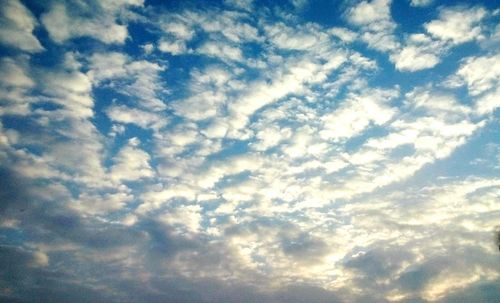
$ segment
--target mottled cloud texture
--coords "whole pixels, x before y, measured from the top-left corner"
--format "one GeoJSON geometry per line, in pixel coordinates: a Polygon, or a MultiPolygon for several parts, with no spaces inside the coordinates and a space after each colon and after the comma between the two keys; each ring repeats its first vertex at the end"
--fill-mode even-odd
{"type": "Polygon", "coordinates": [[[308,1],[153,1],[131,0],[82,1],[38,1],[5,0],[0,7],[0,302],[91,302],[95,303],[282,302],[496,302],[500,296],[500,254],[495,233],[500,227],[500,136],[497,110],[500,104],[500,9],[495,1],[456,4],[438,0],[308,1]]]}

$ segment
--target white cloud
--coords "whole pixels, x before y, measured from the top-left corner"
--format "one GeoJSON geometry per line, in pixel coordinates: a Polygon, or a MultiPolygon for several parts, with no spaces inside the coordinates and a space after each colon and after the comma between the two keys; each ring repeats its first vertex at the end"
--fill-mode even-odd
{"type": "Polygon", "coordinates": [[[357,37],[357,36],[356,32],[351,31],[345,28],[336,27],[328,30],[328,33],[332,35],[337,37],[343,41],[347,43],[353,42],[357,37]]]}
{"type": "Polygon", "coordinates": [[[291,139],[289,144],[284,145],[282,148],[283,152],[289,157],[294,159],[297,158],[307,157],[312,146],[313,134],[316,131],[312,128],[307,126],[303,126],[295,131],[291,139]]]}
{"type": "Polygon", "coordinates": [[[437,65],[440,61],[440,56],[449,48],[444,43],[435,40],[424,34],[413,34],[408,37],[404,46],[400,49],[392,53],[390,57],[391,61],[395,63],[396,69],[404,71],[414,71],[431,68],[437,65]]]}
{"type": "Polygon", "coordinates": [[[420,49],[414,46],[406,46],[396,55],[390,57],[394,59],[396,68],[400,70],[407,71],[413,71],[420,70],[433,67],[439,63],[440,61],[438,57],[435,54],[422,52],[420,49]]]}
{"type": "Polygon", "coordinates": [[[36,251],[33,253],[33,257],[32,266],[37,267],[47,267],[49,264],[49,258],[47,254],[41,251],[36,251]]]}
{"type": "Polygon", "coordinates": [[[307,5],[309,4],[309,0],[291,0],[292,5],[297,9],[302,9],[307,5]]]}
{"type": "Polygon", "coordinates": [[[96,81],[101,81],[114,78],[123,77],[127,75],[126,64],[128,63],[129,59],[125,54],[121,53],[114,52],[112,53],[99,53],[93,54],[90,60],[90,65],[91,69],[89,74],[96,81]]]}
{"type": "Polygon", "coordinates": [[[500,83],[500,55],[491,55],[493,56],[472,57],[465,60],[457,72],[457,76],[461,78],[467,85],[470,94],[474,96],[478,95],[492,88],[498,87],[500,83]]]}
{"type": "Polygon", "coordinates": [[[28,95],[30,89],[34,88],[36,84],[29,74],[29,73],[25,58],[17,58],[15,61],[14,58],[5,57],[0,60],[0,78],[3,79],[0,85],[0,94],[5,102],[0,110],[0,114],[5,114],[28,115],[30,108],[30,104],[33,100],[28,95]]]}
{"type": "MultiPolygon", "coordinates": [[[[498,221],[499,181],[492,177],[496,164],[468,167],[470,156],[494,139],[496,122],[491,115],[499,103],[497,56],[491,48],[455,63],[461,67],[443,84],[408,85],[446,78],[449,67],[461,52],[446,58],[446,64],[436,65],[456,45],[453,39],[442,39],[428,32],[405,35],[398,41],[399,29],[390,15],[391,1],[357,1],[345,16],[358,28],[352,32],[347,27],[325,28],[313,21],[306,22],[288,2],[248,13],[249,1],[226,1],[225,7],[210,6],[208,10],[183,5],[182,11],[157,10],[154,3],[128,11],[128,5],[142,5],[142,1],[65,2],[67,22],[81,23],[100,21],[103,14],[126,29],[127,19],[144,28],[149,35],[138,37],[135,30],[126,46],[80,43],[80,39],[64,45],[46,41],[49,53],[65,47],[75,50],[52,58],[64,61],[58,67],[28,54],[0,59],[0,197],[8,197],[1,207],[0,227],[26,233],[33,242],[22,244],[34,248],[26,254],[29,265],[39,250],[36,272],[58,273],[57,264],[65,264],[64,276],[78,277],[68,285],[81,285],[98,297],[104,292],[119,301],[135,291],[134,298],[181,301],[209,281],[209,291],[203,294],[208,301],[230,301],[234,292],[241,300],[265,302],[334,300],[356,303],[367,298],[379,301],[446,300],[498,280],[497,247],[490,244],[490,231],[498,221]],[[395,72],[376,54],[350,42],[368,42],[368,47],[386,53],[399,71],[417,71],[437,67],[417,75],[395,72]],[[161,46],[162,40],[183,45],[169,51],[190,54],[181,57],[164,56],[170,46],[161,46]],[[75,12],[75,5],[98,8],[97,15],[75,12]],[[186,289],[181,300],[169,288],[186,289]],[[92,272],[109,271],[106,278],[93,275],[92,272]],[[456,88],[467,85],[469,97],[456,88]],[[91,270],[81,280],[81,267],[91,270]],[[10,195],[10,187],[22,186],[10,195]]],[[[494,150],[483,161],[498,162],[494,150]]],[[[13,287],[19,297],[31,291],[13,287]]],[[[61,41],[77,37],[70,32],[61,41]]]]}
{"type": "Polygon", "coordinates": [[[348,15],[349,21],[355,24],[360,25],[366,25],[382,21],[386,21],[390,20],[390,8],[391,0],[374,0],[372,1],[363,1],[358,4],[354,7],[349,10],[348,15]]]}
{"type": "Polygon", "coordinates": [[[406,95],[408,107],[405,114],[399,113],[399,117],[387,125],[388,134],[378,138],[371,138],[354,153],[350,154],[344,154],[343,159],[353,164],[352,173],[346,176],[341,188],[330,194],[339,197],[351,197],[359,194],[373,191],[377,188],[409,178],[425,165],[447,157],[457,148],[465,143],[467,139],[478,129],[484,126],[484,122],[474,123],[467,118],[472,109],[460,104],[451,96],[426,89],[416,89],[415,91],[406,95]],[[403,151],[405,146],[407,151],[398,156],[397,150],[403,151]]]}
{"type": "Polygon", "coordinates": [[[38,39],[34,36],[33,31],[38,24],[37,21],[29,10],[18,0],[7,0],[2,3],[0,11],[0,43],[14,47],[29,52],[39,52],[44,50],[38,39]]]}
{"type": "Polygon", "coordinates": [[[153,177],[155,174],[149,163],[150,157],[148,153],[138,147],[140,141],[136,138],[132,138],[125,147],[123,147],[113,159],[114,164],[111,168],[110,174],[113,180],[122,181],[122,180],[129,181],[133,181],[145,178],[153,177]]]}
{"type": "Polygon", "coordinates": [[[16,62],[13,58],[4,57],[1,61],[1,69],[0,67],[1,76],[3,80],[3,84],[7,86],[16,86],[25,88],[29,88],[35,85],[34,81],[28,75],[25,67],[16,62]]]}
{"type": "MultiPolygon", "coordinates": [[[[256,28],[250,24],[248,16],[246,12],[212,10],[203,13],[190,11],[184,11],[178,14],[173,14],[162,17],[159,25],[163,33],[158,42],[159,50],[176,55],[192,52],[218,58],[224,61],[243,61],[243,54],[239,47],[239,44],[246,41],[256,41],[260,39],[256,28]],[[206,34],[208,39],[196,49],[192,49],[187,45],[192,39],[200,33],[206,34]]],[[[228,5],[248,9],[250,4],[241,2],[227,3],[228,5]]]]}
{"type": "Polygon", "coordinates": [[[478,114],[482,115],[494,112],[499,106],[500,108],[500,88],[497,87],[497,89],[488,93],[487,93],[479,98],[476,102],[476,110],[478,114]]]}
{"type": "Polygon", "coordinates": [[[390,9],[391,5],[391,0],[375,0],[371,1],[363,1],[351,8],[347,12],[347,18],[349,22],[360,27],[362,31],[361,35],[361,39],[365,42],[372,48],[381,51],[391,51],[398,48],[399,44],[395,37],[393,32],[396,27],[396,25],[392,18],[390,9]]]}
{"type": "Polygon", "coordinates": [[[247,41],[255,41],[259,40],[258,30],[248,22],[247,14],[226,11],[224,12],[215,12],[202,17],[199,21],[199,25],[205,32],[213,34],[220,34],[232,43],[241,43],[247,41]]]}
{"type": "Polygon", "coordinates": [[[159,220],[170,225],[179,225],[184,227],[188,232],[195,233],[199,231],[202,218],[201,212],[202,208],[198,205],[186,205],[175,209],[165,214],[161,215],[159,220]]]}
{"type": "Polygon", "coordinates": [[[488,15],[486,10],[480,7],[469,8],[463,7],[453,7],[451,8],[442,8],[438,19],[425,23],[424,27],[429,34],[420,33],[411,35],[407,37],[403,47],[392,52],[390,59],[395,65],[397,69],[404,71],[414,71],[431,68],[440,63],[442,57],[450,51],[455,46],[469,41],[476,40],[482,41],[486,40],[482,33],[484,29],[480,22],[488,15]]]}
{"type": "MultiPolygon", "coordinates": [[[[474,40],[481,41],[486,44],[492,42],[483,35],[484,27],[481,23],[488,13],[483,7],[453,7],[441,8],[438,19],[425,23],[424,27],[428,34],[412,34],[405,38],[403,44],[398,40],[394,32],[397,26],[391,16],[390,7],[392,2],[388,0],[375,0],[373,1],[363,1],[347,10],[346,16],[349,22],[359,27],[361,31],[359,36],[370,48],[389,53],[390,59],[398,70],[411,72],[435,67],[441,61],[441,57],[447,53],[453,46],[474,40]]],[[[417,6],[428,5],[430,1],[419,1],[411,4],[417,6]]]]}
{"type": "Polygon", "coordinates": [[[252,2],[255,0],[226,0],[223,2],[227,5],[232,6],[243,9],[249,11],[251,11],[253,7],[254,3],[252,2]]]}
{"type": "Polygon", "coordinates": [[[268,25],[265,27],[266,33],[272,43],[278,47],[283,49],[302,50],[312,50],[317,47],[324,48],[324,44],[328,43],[327,35],[321,32],[321,29],[312,25],[299,28],[287,26],[285,23],[278,23],[276,24],[268,25]]]}
{"type": "Polygon", "coordinates": [[[106,113],[111,120],[115,122],[127,124],[135,124],[143,128],[151,128],[157,130],[163,127],[168,123],[168,119],[157,114],[140,110],[136,108],[130,108],[126,106],[114,105],[106,109],[106,113]]]}
{"type": "Polygon", "coordinates": [[[424,7],[428,6],[432,4],[434,0],[410,0],[410,5],[416,7],[424,7]]]}
{"type": "Polygon", "coordinates": [[[105,11],[112,13],[119,11],[121,9],[127,8],[129,6],[136,6],[140,7],[144,4],[144,0],[100,0],[100,4],[105,11]]]}
{"type": "Polygon", "coordinates": [[[81,212],[93,215],[103,215],[113,211],[116,211],[124,208],[128,202],[132,201],[134,197],[127,191],[129,191],[125,186],[121,186],[120,191],[114,193],[98,194],[89,193],[85,192],[81,194],[78,198],[78,200],[73,202],[72,207],[81,212]]]}
{"type": "Polygon", "coordinates": [[[147,43],[141,46],[144,51],[144,53],[148,55],[152,53],[154,51],[155,47],[156,46],[152,43],[147,43]]]}
{"type": "Polygon", "coordinates": [[[134,97],[138,105],[143,108],[150,111],[157,112],[166,109],[166,106],[160,95],[167,90],[163,87],[159,73],[167,68],[156,63],[145,60],[139,60],[135,61],[125,54],[116,52],[109,52],[107,53],[95,53],[90,58],[90,69],[87,74],[92,80],[94,85],[107,85],[108,81],[110,82],[109,87],[113,88],[119,93],[134,97]]]}
{"type": "MultiPolygon", "coordinates": [[[[485,38],[480,41],[480,46],[484,49],[486,50],[491,49],[497,49],[500,45],[500,24],[496,24],[495,28],[490,27],[490,28],[486,27],[486,29],[485,38]]],[[[495,12],[494,12],[490,15],[495,16],[495,12]]],[[[498,11],[496,11],[496,15],[498,15],[498,11]]]]}
{"type": "Polygon", "coordinates": [[[178,39],[185,41],[189,40],[194,37],[195,32],[190,23],[189,22],[193,20],[187,20],[181,16],[176,16],[175,21],[171,21],[163,22],[160,25],[163,31],[167,33],[172,35],[178,39]]]}
{"type": "Polygon", "coordinates": [[[119,12],[128,6],[138,6],[142,5],[142,1],[121,2],[105,1],[94,5],[75,2],[74,5],[62,3],[54,3],[47,12],[41,16],[41,21],[47,30],[51,39],[57,43],[62,43],[73,38],[84,37],[91,37],[107,44],[123,44],[128,36],[127,26],[116,22],[119,12]],[[85,12],[93,12],[91,17],[86,16],[85,12]]]}
{"type": "Polygon", "coordinates": [[[195,129],[191,128],[179,128],[176,130],[171,132],[169,136],[170,141],[175,145],[179,146],[183,146],[188,145],[194,143],[197,139],[198,133],[195,129]]]}
{"type": "Polygon", "coordinates": [[[196,120],[205,120],[212,117],[216,116],[219,108],[226,98],[227,97],[223,94],[215,92],[207,91],[206,92],[197,94],[186,99],[173,103],[173,107],[178,114],[189,119],[196,120]]]}
{"type": "MultiPolygon", "coordinates": [[[[43,86],[46,94],[50,96],[52,101],[64,107],[69,110],[69,113],[81,118],[87,118],[93,116],[93,109],[94,101],[90,95],[92,86],[92,83],[88,76],[77,70],[68,70],[48,71],[44,76],[43,86]]],[[[67,54],[66,60],[71,60],[73,54],[67,54]]]]}
{"type": "Polygon", "coordinates": [[[205,43],[195,51],[198,53],[213,57],[220,58],[221,60],[238,61],[243,61],[243,55],[241,49],[235,46],[230,45],[223,42],[217,41],[210,41],[205,43]]]}
{"type": "Polygon", "coordinates": [[[361,95],[355,95],[349,96],[345,103],[338,109],[332,113],[321,117],[325,127],[320,131],[321,138],[325,139],[342,140],[350,138],[357,135],[372,123],[378,125],[382,125],[390,120],[398,111],[387,104],[389,100],[398,96],[398,91],[368,91],[361,95]]]}
{"type": "Polygon", "coordinates": [[[361,34],[361,39],[365,41],[371,48],[382,51],[395,51],[399,46],[399,44],[391,33],[380,31],[368,31],[361,34]]]}
{"type": "Polygon", "coordinates": [[[79,70],[80,66],[74,57],[74,53],[65,53],[62,64],[51,68],[27,68],[20,59],[13,66],[11,62],[3,61],[8,67],[8,73],[21,87],[17,88],[13,87],[8,90],[24,89],[23,104],[19,102],[16,107],[26,106],[24,112],[13,113],[24,115],[22,120],[30,126],[27,130],[14,126],[12,131],[6,130],[9,143],[15,138],[13,134],[19,133],[17,146],[9,149],[6,155],[12,162],[12,166],[16,173],[24,178],[46,180],[54,178],[61,180],[70,180],[79,186],[91,188],[109,185],[109,180],[105,176],[105,170],[102,164],[103,147],[100,134],[95,126],[90,120],[94,115],[93,109],[94,101],[91,95],[91,80],[79,70]],[[27,145],[39,151],[35,154],[31,150],[23,150],[27,145]],[[47,104],[53,108],[36,107],[39,103],[47,104]],[[38,89],[37,95],[32,95],[34,86],[38,89]],[[36,108],[29,108],[32,104],[36,108]]]}
{"type": "Polygon", "coordinates": [[[289,139],[292,135],[292,130],[289,128],[280,128],[274,125],[269,125],[260,129],[255,136],[257,141],[252,146],[257,150],[264,151],[277,145],[284,140],[289,139]]]}
{"type": "Polygon", "coordinates": [[[173,55],[177,55],[182,54],[187,52],[187,48],[185,42],[181,40],[177,40],[171,41],[165,39],[161,39],[158,43],[158,49],[163,52],[170,53],[173,55]]]}
{"type": "Polygon", "coordinates": [[[215,121],[211,121],[213,122],[203,130],[202,131],[203,134],[209,138],[223,138],[227,135],[228,128],[227,124],[217,119],[215,121]]]}
{"type": "Polygon", "coordinates": [[[454,44],[458,44],[482,38],[482,32],[480,23],[486,15],[486,9],[479,7],[475,7],[470,9],[459,7],[454,8],[446,8],[441,10],[439,19],[429,22],[424,25],[425,29],[434,37],[442,40],[449,41],[454,44]]]}
{"type": "Polygon", "coordinates": [[[433,115],[439,115],[442,111],[448,120],[458,119],[461,119],[465,115],[470,113],[471,109],[466,105],[458,103],[456,99],[451,95],[435,92],[431,90],[417,88],[406,94],[407,104],[417,109],[425,109],[429,113],[433,115]],[[459,117],[453,115],[455,114],[459,117]]]}
{"type": "MultiPolygon", "coordinates": [[[[143,214],[154,211],[159,208],[164,204],[168,202],[174,198],[183,198],[187,200],[191,201],[196,199],[196,195],[198,191],[194,188],[184,185],[179,185],[170,185],[165,188],[157,188],[152,190],[146,191],[141,195],[141,199],[143,202],[138,209],[138,213],[143,214]]],[[[188,208],[188,214],[190,213],[188,208]]]]}
{"type": "Polygon", "coordinates": [[[341,52],[329,58],[328,62],[321,65],[306,59],[292,64],[283,71],[277,72],[277,78],[273,79],[271,83],[262,81],[258,81],[249,84],[248,91],[236,101],[229,105],[229,109],[231,114],[229,122],[230,126],[236,131],[245,127],[248,122],[249,117],[262,107],[269,105],[290,94],[300,94],[305,90],[307,85],[321,82],[327,74],[341,66],[346,60],[345,54],[341,52]]]}
{"type": "Polygon", "coordinates": [[[188,119],[198,121],[205,120],[216,117],[225,104],[228,98],[228,94],[232,91],[234,80],[236,73],[232,73],[220,66],[208,66],[202,70],[194,70],[191,74],[189,85],[190,96],[188,98],[179,100],[172,102],[172,107],[178,115],[188,119]]]}

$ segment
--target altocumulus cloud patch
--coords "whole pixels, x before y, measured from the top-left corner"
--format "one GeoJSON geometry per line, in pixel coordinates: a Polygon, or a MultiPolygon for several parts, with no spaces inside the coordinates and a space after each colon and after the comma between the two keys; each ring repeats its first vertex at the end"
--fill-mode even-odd
{"type": "Polygon", "coordinates": [[[86,1],[39,1],[3,0],[0,13],[0,302],[493,302],[500,296],[500,267],[497,232],[500,224],[500,149],[497,108],[500,104],[500,8],[495,1],[382,0],[364,1],[271,1],[233,0],[204,2],[124,0],[86,1]]]}

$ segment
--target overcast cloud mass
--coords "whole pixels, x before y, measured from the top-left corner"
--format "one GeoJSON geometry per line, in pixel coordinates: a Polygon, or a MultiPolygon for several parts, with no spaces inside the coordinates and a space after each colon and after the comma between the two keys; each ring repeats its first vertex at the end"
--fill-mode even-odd
{"type": "Polygon", "coordinates": [[[496,1],[383,0],[197,1],[99,0],[0,0],[0,302],[184,303],[415,302],[496,302],[500,296],[500,254],[494,231],[500,229],[500,3],[496,1]]]}

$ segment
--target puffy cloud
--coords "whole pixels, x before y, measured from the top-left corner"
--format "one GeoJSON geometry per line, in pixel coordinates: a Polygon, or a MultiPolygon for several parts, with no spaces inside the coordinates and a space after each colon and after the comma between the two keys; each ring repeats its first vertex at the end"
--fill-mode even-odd
{"type": "Polygon", "coordinates": [[[154,173],[149,163],[150,159],[150,155],[138,147],[140,141],[136,138],[132,138],[125,147],[123,147],[113,159],[114,164],[111,168],[111,177],[115,180],[121,180],[132,181],[155,176],[154,173]]]}
{"type": "Polygon", "coordinates": [[[450,76],[445,85],[452,87],[466,85],[468,89],[469,94],[474,97],[476,104],[476,110],[479,115],[487,114],[492,112],[499,106],[498,97],[498,88],[500,76],[500,68],[498,65],[498,55],[484,55],[486,56],[470,57],[465,59],[462,63],[455,75],[450,76]]]}
{"type": "Polygon", "coordinates": [[[390,51],[396,49],[399,45],[393,34],[396,25],[391,16],[390,8],[391,4],[391,0],[374,0],[372,1],[362,1],[347,11],[347,17],[348,21],[355,25],[360,26],[362,30],[361,39],[368,44],[371,48],[382,51],[390,51]]]}
{"type": "Polygon", "coordinates": [[[276,102],[282,98],[292,94],[299,94],[304,92],[307,86],[322,82],[326,76],[334,70],[340,67],[346,60],[346,56],[342,51],[328,58],[326,64],[319,64],[314,61],[310,61],[306,59],[298,62],[290,62],[288,66],[285,66],[284,70],[277,73],[277,77],[270,82],[256,81],[250,84],[249,90],[235,102],[230,104],[229,109],[231,114],[229,122],[235,133],[245,127],[248,122],[249,117],[261,108],[267,106],[276,102]]]}
{"type": "Polygon", "coordinates": [[[102,2],[90,2],[85,4],[77,2],[59,3],[53,3],[48,12],[42,14],[41,21],[47,30],[52,40],[59,44],[74,38],[83,37],[91,37],[104,43],[111,44],[116,43],[123,44],[128,36],[127,26],[117,22],[117,18],[120,12],[124,10],[129,6],[138,6],[142,5],[142,1],[104,1],[102,2]],[[85,16],[85,12],[91,12],[90,17],[85,16]]]}
{"type": "Polygon", "coordinates": [[[500,90],[498,88],[494,91],[492,91],[484,95],[477,100],[476,104],[476,108],[477,112],[481,115],[491,113],[495,111],[500,105],[499,98],[500,94],[500,90]]]}
{"type": "Polygon", "coordinates": [[[357,34],[345,28],[344,28],[335,27],[328,30],[329,34],[330,34],[337,37],[343,41],[347,43],[354,41],[357,37],[357,34]]]}
{"type": "Polygon", "coordinates": [[[389,121],[395,114],[396,110],[387,105],[387,101],[397,96],[398,91],[369,91],[360,96],[350,96],[349,100],[340,108],[334,112],[322,117],[324,128],[320,133],[321,137],[325,139],[341,140],[353,137],[357,135],[365,129],[372,122],[377,125],[381,125],[389,121]]]}
{"type": "Polygon", "coordinates": [[[44,77],[44,82],[43,84],[45,92],[49,95],[52,101],[64,107],[71,113],[77,117],[86,118],[93,116],[93,109],[94,101],[91,96],[91,79],[81,72],[76,70],[72,70],[68,71],[64,70],[60,70],[56,71],[49,71],[44,77]]]}
{"type": "Polygon", "coordinates": [[[99,53],[93,54],[90,59],[91,63],[91,69],[90,74],[95,81],[99,82],[104,80],[123,77],[127,75],[127,70],[125,65],[127,64],[129,60],[127,56],[121,53],[114,52],[112,53],[99,53]]]}
{"type": "Polygon", "coordinates": [[[441,60],[440,55],[446,51],[447,47],[442,43],[433,40],[425,34],[413,34],[407,39],[406,44],[403,48],[391,54],[390,59],[395,63],[395,67],[399,70],[406,71],[415,71],[435,67],[441,60]]]}
{"type": "Polygon", "coordinates": [[[241,61],[243,60],[243,56],[241,50],[237,47],[226,44],[219,42],[213,41],[209,41],[196,50],[201,54],[222,59],[222,60],[241,61]]]}
{"type": "Polygon", "coordinates": [[[167,213],[163,215],[161,215],[160,220],[170,225],[178,225],[182,226],[189,232],[195,233],[199,231],[202,217],[201,212],[201,207],[197,205],[190,205],[186,206],[183,206],[167,213]]]}
{"type": "Polygon", "coordinates": [[[165,39],[158,41],[158,48],[160,51],[170,53],[174,55],[178,55],[186,52],[187,48],[185,42],[179,40],[169,41],[165,39]]]}
{"type": "Polygon", "coordinates": [[[232,43],[237,43],[254,41],[259,40],[258,30],[254,26],[250,24],[248,16],[244,14],[232,12],[220,12],[218,13],[214,13],[212,17],[205,16],[199,23],[199,26],[208,33],[213,34],[220,34],[232,43]]]}
{"type": "Polygon", "coordinates": [[[163,127],[168,123],[168,119],[157,114],[148,112],[135,108],[131,108],[124,106],[115,105],[109,107],[106,111],[106,113],[111,120],[115,122],[126,124],[135,124],[143,128],[147,128],[158,129],[163,127]]]}
{"type": "Polygon", "coordinates": [[[260,129],[256,136],[257,141],[253,147],[258,150],[266,150],[273,147],[277,145],[282,141],[290,138],[292,134],[292,130],[289,128],[285,128],[281,129],[274,125],[269,125],[269,127],[264,127],[260,129]]]}
{"type": "Polygon", "coordinates": [[[402,48],[394,51],[390,56],[391,61],[395,63],[396,68],[403,71],[415,71],[434,67],[441,62],[443,56],[447,54],[455,46],[473,40],[484,40],[482,33],[484,30],[481,22],[488,14],[484,8],[480,7],[469,8],[463,7],[456,7],[452,8],[443,8],[440,12],[439,18],[423,24],[428,34],[419,33],[410,35],[406,40],[402,48]]]}
{"type": "MultiPolygon", "coordinates": [[[[161,16],[159,26],[163,34],[158,43],[160,51],[176,55],[186,54],[194,52],[212,57],[219,58],[224,61],[243,61],[243,55],[242,51],[237,44],[244,42],[256,41],[260,39],[258,31],[249,21],[249,16],[245,12],[210,10],[202,13],[201,12],[185,11],[178,14],[173,14],[166,16],[161,16]],[[203,34],[207,36],[208,40],[192,49],[189,45],[194,37],[198,37],[203,34]]],[[[242,7],[249,7],[248,3],[226,3],[231,6],[242,7]]]]}
{"type": "Polygon", "coordinates": [[[2,58],[2,67],[1,65],[2,78],[6,80],[4,80],[4,85],[12,87],[12,86],[16,86],[24,88],[29,88],[34,86],[34,81],[27,75],[26,67],[21,65],[13,60],[13,58],[7,58],[2,58]]]}
{"type": "Polygon", "coordinates": [[[479,23],[486,15],[486,10],[480,7],[476,7],[469,9],[467,8],[457,7],[455,8],[448,8],[440,10],[440,18],[432,21],[425,24],[425,28],[432,36],[445,41],[450,41],[454,44],[458,44],[481,38],[482,31],[479,23]]]}
{"type": "Polygon", "coordinates": [[[126,187],[122,186],[118,192],[101,194],[97,193],[90,193],[85,192],[81,194],[75,202],[73,208],[80,212],[87,214],[94,215],[101,215],[106,214],[110,212],[120,210],[124,208],[127,203],[131,202],[134,198],[126,187]]]}
{"type": "Polygon", "coordinates": [[[26,58],[15,58],[3,57],[0,62],[0,77],[4,79],[0,85],[0,92],[4,101],[5,102],[0,110],[0,114],[8,114],[25,115],[29,113],[29,108],[30,104],[33,100],[29,96],[29,91],[35,87],[36,85],[35,81],[31,78],[28,67],[26,62],[26,58]]]}
{"type": "Polygon", "coordinates": [[[164,110],[166,107],[161,95],[167,90],[161,85],[161,79],[158,74],[166,69],[166,67],[146,60],[140,60],[134,61],[125,54],[116,52],[110,52],[106,53],[95,53],[90,58],[90,69],[87,74],[97,86],[107,86],[122,94],[134,97],[137,104],[146,110],[156,112],[164,110]]]}
{"type": "Polygon", "coordinates": [[[251,10],[253,6],[253,0],[226,0],[224,1],[226,5],[232,6],[246,10],[252,11],[251,10]]]}
{"type": "MultiPolygon", "coordinates": [[[[373,1],[363,1],[347,10],[346,15],[347,19],[350,23],[359,27],[361,31],[359,38],[366,43],[370,48],[389,53],[390,59],[398,70],[411,72],[435,67],[454,46],[474,40],[483,41],[490,41],[485,43],[493,43],[482,34],[486,31],[483,25],[484,19],[489,16],[489,12],[481,7],[461,7],[441,8],[438,19],[427,22],[423,26],[428,34],[420,33],[410,35],[404,39],[398,39],[394,32],[397,26],[391,16],[390,7],[392,1],[377,0],[373,1]]],[[[411,2],[411,6],[422,6],[429,5],[431,1],[411,2]]]]}
{"type": "Polygon", "coordinates": [[[416,7],[423,7],[428,6],[433,3],[433,0],[410,0],[410,5],[416,7]]]}
{"type": "Polygon", "coordinates": [[[416,71],[435,67],[452,48],[457,45],[474,40],[483,41],[491,41],[485,38],[483,34],[486,28],[483,24],[483,20],[490,14],[483,7],[453,7],[451,8],[442,8],[440,12],[439,18],[426,23],[423,25],[428,34],[421,33],[417,34],[412,34],[405,38],[403,46],[399,49],[394,49],[390,55],[390,59],[398,70],[405,71],[416,71]]]}
{"type": "Polygon", "coordinates": [[[34,53],[45,50],[33,32],[38,23],[30,11],[18,0],[8,0],[3,3],[0,13],[0,42],[4,44],[27,52],[34,53]]]}
{"type": "MultiPolygon", "coordinates": [[[[93,108],[94,101],[91,95],[91,80],[79,70],[72,53],[66,53],[61,66],[57,66],[50,70],[38,70],[36,76],[30,77],[31,81],[26,77],[18,78],[26,80],[17,83],[30,87],[37,87],[39,95],[33,96],[30,91],[25,92],[24,102],[29,102],[29,106],[39,106],[39,104],[50,104],[50,108],[41,107],[37,109],[26,108],[22,118],[27,127],[10,126],[12,130],[22,136],[15,147],[11,146],[7,152],[14,169],[20,174],[26,177],[35,179],[66,178],[70,175],[74,176],[73,181],[90,186],[100,186],[106,183],[102,162],[102,142],[96,127],[88,120],[94,116],[93,108]],[[31,149],[23,152],[26,146],[37,149],[39,153],[33,153],[31,149]]],[[[20,69],[14,68],[11,72],[19,73],[20,69]]]]}
{"type": "MultiPolygon", "coordinates": [[[[222,66],[217,66],[208,66],[202,70],[194,70],[191,74],[189,85],[190,94],[189,98],[173,101],[172,106],[178,115],[188,119],[197,121],[215,118],[228,100],[228,96],[233,89],[232,87],[235,82],[235,78],[237,74],[233,73],[222,66]]],[[[221,132],[220,128],[223,127],[227,128],[219,118],[211,128],[207,129],[207,133],[212,133],[217,129],[221,132]]]]}
{"type": "Polygon", "coordinates": [[[269,25],[265,27],[267,35],[272,43],[278,47],[283,49],[300,50],[310,50],[314,48],[321,47],[321,44],[328,43],[327,36],[323,33],[321,33],[321,29],[313,26],[305,26],[299,29],[288,26],[283,23],[279,23],[277,24],[269,25]]]}
{"type": "Polygon", "coordinates": [[[496,87],[500,80],[500,62],[499,64],[500,55],[495,55],[489,56],[467,58],[467,59],[461,66],[457,72],[457,76],[464,80],[468,87],[470,94],[474,96],[496,87]]]}
{"type": "Polygon", "coordinates": [[[356,5],[355,7],[351,8],[348,14],[349,20],[353,23],[359,25],[364,25],[371,24],[377,22],[390,20],[390,0],[376,0],[374,1],[363,1],[356,5]]]}
{"type": "Polygon", "coordinates": [[[439,58],[435,55],[431,53],[427,53],[423,52],[419,49],[413,46],[410,46],[403,48],[399,54],[394,56],[396,68],[400,70],[414,71],[433,67],[440,62],[439,58]]]}

